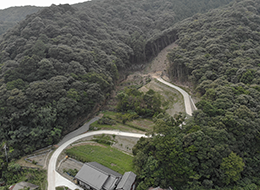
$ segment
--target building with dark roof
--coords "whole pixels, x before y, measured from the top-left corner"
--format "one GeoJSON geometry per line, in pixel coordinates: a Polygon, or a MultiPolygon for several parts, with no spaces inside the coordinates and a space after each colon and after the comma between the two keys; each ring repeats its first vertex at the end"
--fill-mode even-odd
{"type": "Polygon", "coordinates": [[[135,184],[136,174],[135,174],[132,172],[126,172],[121,179],[116,189],[117,190],[130,190],[135,189],[135,184]]]}
{"type": "Polygon", "coordinates": [[[88,163],[85,163],[75,177],[75,182],[85,189],[102,190],[116,190],[114,189],[123,190],[131,190],[131,189],[134,185],[136,175],[132,172],[126,172],[123,176],[120,174],[96,162],[92,162],[88,163]]]}
{"type": "Polygon", "coordinates": [[[75,179],[76,179],[78,184],[84,188],[88,189],[103,190],[114,190],[117,185],[121,179],[122,175],[100,164],[96,162],[92,162],[88,163],[85,163],[78,173],[76,174],[75,179]]]}

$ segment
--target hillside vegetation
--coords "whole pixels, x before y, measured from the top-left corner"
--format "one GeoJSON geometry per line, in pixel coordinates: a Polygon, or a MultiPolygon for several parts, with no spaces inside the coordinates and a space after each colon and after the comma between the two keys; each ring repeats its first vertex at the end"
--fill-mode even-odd
{"type": "MultiPolygon", "coordinates": [[[[157,54],[162,49],[176,40],[178,47],[173,49],[168,56],[170,63],[168,71],[171,78],[186,81],[192,81],[203,99],[196,105],[199,109],[181,130],[179,126],[185,118],[179,115],[174,118],[160,113],[157,95],[150,91],[147,95],[133,96],[125,92],[120,94],[122,104],[117,108],[126,113],[129,109],[144,116],[158,115],[154,119],[156,123],[154,134],[159,133],[163,134],[139,142],[136,147],[134,162],[139,178],[139,189],[145,189],[151,186],[193,189],[218,189],[238,187],[255,188],[259,183],[260,164],[259,145],[259,99],[260,95],[259,64],[259,0],[235,1],[229,5],[230,0],[217,0],[213,1],[199,0],[155,0],[151,1],[141,0],[94,0],[73,6],[65,5],[53,5],[29,16],[4,35],[0,41],[0,135],[1,147],[7,144],[9,159],[15,158],[39,148],[57,143],[61,137],[81,124],[110,97],[111,92],[117,84],[119,73],[132,68],[138,68],[157,54]],[[198,14],[226,4],[224,8],[211,10],[205,14],[198,14]],[[154,101],[156,110],[152,110],[149,101],[154,101]]],[[[4,152],[0,152],[0,178],[7,179],[11,174],[4,173],[8,167],[4,160],[4,152]]]]}
{"type": "Polygon", "coordinates": [[[40,7],[30,6],[24,6],[22,7],[11,7],[6,9],[0,10],[0,35],[2,35],[6,32],[13,27],[18,24],[18,22],[23,20],[27,17],[26,16],[34,13],[44,8],[40,7]]]}
{"type": "Polygon", "coordinates": [[[78,9],[67,5],[53,5],[29,16],[15,27],[3,36],[0,46],[0,76],[1,116],[0,141],[8,141],[10,147],[14,148],[10,156],[18,156],[24,153],[28,153],[38,148],[57,142],[62,134],[70,130],[72,125],[79,125],[93,109],[107,98],[113,88],[118,77],[118,70],[130,66],[138,61],[145,59],[144,50],[147,39],[176,22],[196,12],[205,10],[228,2],[221,0],[209,4],[196,0],[202,4],[193,8],[190,4],[180,1],[170,2],[165,0],[148,3],[144,1],[94,1],[83,3],[78,9]],[[175,11],[179,12],[179,7],[190,11],[185,16],[182,11],[178,17],[175,11]],[[169,13],[170,19],[163,19],[163,13],[169,13]],[[160,20],[165,20],[163,25],[159,26],[160,20]],[[147,19],[147,26],[144,21],[136,18],[147,19]]]}
{"type": "Polygon", "coordinates": [[[199,111],[195,111],[191,119],[185,121],[186,125],[181,128],[173,123],[171,117],[157,116],[155,131],[164,135],[156,135],[152,138],[140,140],[134,150],[135,157],[134,161],[140,181],[138,189],[145,189],[151,186],[172,187],[179,189],[259,189],[260,173],[260,97],[260,30],[259,26],[260,20],[260,0],[248,0],[246,1],[236,1],[223,8],[212,10],[205,14],[197,14],[175,25],[171,30],[178,30],[178,46],[168,54],[169,65],[168,72],[170,77],[174,80],[193,82],[197,92],[201,95],[201,101],[196,104],[199,111]]]}

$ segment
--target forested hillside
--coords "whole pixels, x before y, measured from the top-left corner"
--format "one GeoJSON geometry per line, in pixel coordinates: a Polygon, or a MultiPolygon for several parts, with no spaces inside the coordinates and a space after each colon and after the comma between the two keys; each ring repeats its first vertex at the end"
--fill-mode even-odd
{"type": "MultiPolygon", "coordinates": [[[[153,138],[141,139],[134,149],[134,162],[138,177],[138,189],[145,189],[152,186],[169,187],[176,189],[257,189],[260,185],[260,48],[260,0],[237,0],[233,2],[222,0],[209,1],[203,0],[159,0],[148,1],[124,0],[98,0],[71,6],[67,5],[51,6],[31,15],[3,36],[0,43],[0,141],[8,144],[10,158],[18,157],[41,147],[54,144],[64,135],[84,122],[89,114],[108,99],[117,82],[119,73],[132,67],[137,67],[153,57],[163,48],[174,41],[179,45],[168,54],[169,63],[168,74],[174,80],[187,81],[192,82],[201,98],[197,105],[199,110],[195,112],[192,118],[185,120],[186,125],[180,126],[185,117],[179,116],[173,118],[164,114],[159,114],[154,118],[155,124],[153,138]],[[216,9],[212,9],[222,5],[226,6],[216,9]]],[[[122,103],[117,109],[125,112],[130,109],[145,116],[156,115],[161,109],[154,93],[150,92],[144,96],[136,97],[129,92],[120,94],[122,103]],[[152,100],[157,104],[155,112],[149,112],[151,105],[143,104],[152,100]],[[137,101],[144,107],[139,107],[137,101]],[[131,107],[131,102],[136,104],[131,107]]],[[[7,173],[1,173],[8,166],[3,164],[5,155],[0,151],[0,178],[5,178],[7,173]]]]}
{"type": "Polygon", "coordinates": [[[170,2],[166,0],[149,2],[145,1],[121,1],[110,0],[106,1],[93,1],[84,3],[75,8],[68,5],[53,5],[29,16],[10,31],[4,35],[0,43],[0,86],[0,108],[0,121],[1,125],[0,132],[0,141],[7,141],[9,146],[14,149],[9,157],[16,157],[24,153],[28,153],[38,148],[57,142],[62,135],[71,130],[71,126],[79,125],[95,107],[103,102],[108,97],[115,84],[118,77],[118,69],[129,67],[133,64],[145,59],[145,45],[149,38],[159,35],[161,31],[178,21],[197,12],[225,4],[230,1],[221,0],[205,2],[200,0],[189,2],[177,0],[170,2]]]}
{"type": "MultiPolygon", "coordinates": [[[[168,31],[167,29],[179,21],[191,16],[199,12],[204,12],[210,9],[218,7],[229,3],[232,0],[216,0],[214,1],[208,0],[154,0],[150,1],[140,0],[141,1],[133,0],[94,0],[96,1],[87,2],[80,4],[76,4],[72,7],[78,8],[80,12],[83,12],[89,16],[91,21],[98,20],[104,23],[104,25],[119,29],[120,32],[115,33],[120,36],[118,38],[132,48],[134,54],[129,56],[132,63],[141,63],[149,59],[157,54],[165,47],[175,41],[177,37],[175,31],[168,31]]],[[[104,30],[109,33],[108,27],[103,26],[104,30]]],[[[112,35],[115,35],[114,31],[112,35]]]]}
{"type": "Polygon", "coordinates": [[[245,1],[236,1],[223,8],[211,10],[205,14],[197,14],[177,24],[169,30],[177,31],[178,40],[175,42],[179,45],[168,54],[169,63],[168,74],[174,80],[193,82],[197,93],[201,94],[201,101],[196,104],[199,111],[195,111],[192,118],[185,121],[186,125],[181,130],[176,122],[180,120],[160,115],[155,118],[156,124],[154,132],[162,134],[149,139],[143,139],[139,141],[134,150],[136,166],[140,182],[138,189],[145,189],[151,186],[171,187],[179,189],[259,189],[260,181],[260,72],[260,0],[247,0],[245,1]]]}
{"type": "Polygon", "coordinates": [[[29,15],[43,9],[42,7],[29,6],[25,6],[23,7],[11,7],[6,9],[0,10],[0,35],[4,34],[7,30],[12,28],[13,27],[18,24],[18,22],[25,19],[27,15],[29,15]]]}

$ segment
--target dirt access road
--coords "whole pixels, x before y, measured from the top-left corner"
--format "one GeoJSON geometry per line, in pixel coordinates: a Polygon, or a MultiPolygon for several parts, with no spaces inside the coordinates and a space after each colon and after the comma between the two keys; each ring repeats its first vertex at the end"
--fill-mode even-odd
{"type": "MultiPolygon", "coordinates": [[[[146,77],[150,77],[157,80],[162,83],[176,90],[183,95],[182,96],[184,102],[185,112],[190,116],[192,116],[193,111],[197,110],[197,109],[191,97],[186,91],[179,87],[171,83],[170,84],[170,79],[166,76],[167,64],[168,64],[167,59],[167,55],[170,50],[177,46],[175,43],[173,43],[162,50],[158,55],[158,56],[153,59],[150,64],[147,64],[144,70],[139,72],[135,72],[134,74],[128,76],[127,80],[125,81],[130,80],[136,77],[137,76],[146,77]]],[[[184,110],[178,105],[177,107],[178,102],[175,104],[173,109],[176,109],[172,112],[175,113],[181,112],[184,110]]],[[[140,89],[143,91],[147,91],[149,89],[140,89]]],[[[146,86],[142,87],[143,88],[147,88],[147,84],[146,86]]],[[[190,88],[187,86],[185,86],[185,88],[190,88]]],[[[152,88],[155,90],[156,92],[156,88],[152,88]]]]}
{"type": "Polygon", "coordinates": [[[197,109],[190,95],[185,91],[179,87],[172,84],[166,81],[161,78],[157,77],[159,78],[156,78],[156,79],[164,84],[173,88],[177,90],[183,95],[185,107],[185,110],[188,115],[192,116],[193,111],[197,110],[197,109]]]}

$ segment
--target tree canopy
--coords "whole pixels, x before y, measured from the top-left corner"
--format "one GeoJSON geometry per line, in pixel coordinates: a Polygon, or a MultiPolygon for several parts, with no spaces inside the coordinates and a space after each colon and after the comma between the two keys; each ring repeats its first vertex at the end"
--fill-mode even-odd
{"type": "MultiPolygon", "coordinates": [[[[228,3],[228,0],[219,0],[209,3],[198,0],[192,4],[178,0],[172,2],[167,0],[159,1],[135,1],[95,0],[71,6],[67,4],[45,8],[28,16],[13,28],[3,35],[0,44],[0,125],[0,141],[7,141],[10,147],[15,148],[10,157],[16,157],[24,153],[28,153],[36,149],[47,145],[56,143],[60,137],[75,128],[84,121],[91,112],[109,96],[110,92],[114,87],[118,78],[118,69],[128,68],[147,59],[145,51],[147,41],[154,37],[160,41],[159,34],[173,24],[197,12],[201,12],[228,3]],[[197,2],[201,6],[194,6],[197,2]]],[[[155,43],[157,50],[163,48],[163,46],[158,47],[155,43]]],[[[148,43],[154,44],[153,40],[148,43]]]]}
{"type": "Polygon", "coordinates": [[[193,117],[185,121],[185,125],[179,130],[176,125],[172,127],[163,120],[158,120],[161,134],[166,128],[168,132],[141,141],[137,144],[135,152],[136,165],[140,175],[140,189],[144,189],[152,185],[166,187],[170,184],[172,188],[181,189],[256,189],[259,185],[260,171],[258,166],[260,162],[259,145],[260,134],[259,95],[259,62],[260,54],[258,50],[259,46],[259,25],[258,21],[259,15],[260,1],[255,0],[236,1],[222,8],[211,10],[204,14],[197,14],[176,24],[174,28],[178,36],[177,47],[170,51],[168,55],[169,64],[168,73],[172,80],[191,81],[202,98],[197,104],[198,110],[194,112],[193,117]],[[169,148],[163,148],[165,164],[158,154],[168,141],[172,143],[170,147],[174,150],[167,152],[169,148]],[[184,173],[175,172],[171,175],[167,175],[167,168],[160,170],[166,164],[173,169],[184,173]],[[146,167],[155,168],[149,175],[145,173],[146,167]],[[174,164],[175,160],[179,160],[180,165],[174,164]],[[159,178],[163,175],[169,176],[169,178],[159,178]],[[159,143],[156,139],[162,139],[159,143]],[[168,180],[166,184],[163,179],[168,180]]]}
{"type": "MultiPolygon", "coordinates": [[[[144,116],[153,116],[156,124],[151,138],[141,139],[134,149],[134,161],[138,176],[138,189],[145,189],[151,186],[171,187],[178,189],[229,189],[241,187],[252,190],[259,184],[260,172],[260,135],[259,131],[260,113],[260,77],[259,20],[260,0],[233,0],[225,0],[206,1],[202,0],[155,0],[151,1],[141,0],[94,0],[76,5],[53,5],[29,16],[1,37],[0,46],[0,142],[5,142],[10,149],[9,158],[17,157],[44,146],[54,144],[64,135],[78,126],[109,97],[117,82],[120,72],[146,62],[166,46],[176,40],[177,46],[168,55],[169,64],[168,73],[171,79],[186,81],[192,81],[202,100],[197,103],[198,111],[194,112],[193,117],[185,121],[183,116],[172,117],[162,114],[160,98],[152,91],[142,94],[133,90],[120,93],[118,97],[121,101],[116,108],[123,112],[132,111],[144,116]]],[[[4,163],[4,154],[0,151],[0,168],[9,168],[4,163]]]]}
{"type": "Polygon", "coordinates": [[[43,7],[29,6],[23,6],[19,7],[15,6],[17,7],[11,7],[6,9],[0,10],[0,36],[6,32],[10,29],[14,27],[20,21],[24,20],[26,17],[26,16],[36,12],[42,9],[43,9],[43,7]]]}

